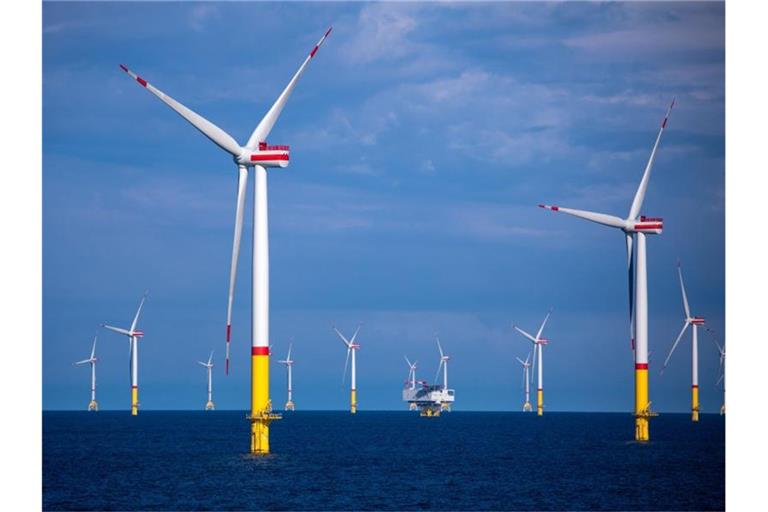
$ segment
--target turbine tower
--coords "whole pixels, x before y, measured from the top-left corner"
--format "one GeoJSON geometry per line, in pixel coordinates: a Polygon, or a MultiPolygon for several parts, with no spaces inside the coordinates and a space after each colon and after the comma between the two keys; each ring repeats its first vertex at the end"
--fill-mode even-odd
{"type": "Polygon", "coordinates": [[[295,411],[295,405],[292,399],[292,366],[294,362],[291,358],[292,343],[291,343],[285,360],[279,360],[278,362],[285,365],[287,369],[287,401],[285,405],[285,411],[295,411]]]}
{"type": "Polygon", "coordinates": [[[268,241],[267,168],[286,168],[289,162],[289,146],[267,144],[266,140],[301,75],[331,31],[330,27],[309,53],[293,77],[255,129],[244,146],[240,146],[233,137],[217,126],[156,88],[124,66],[119,66],[140,84],[184,118],[214,143],[232,156],[238,168],[238,186],[227,312],[225,369],[228,375],[232,311],[237,266],[243,222],[248,169],[252,169],[254,174],[253,245],[252,277],[251,408],[249,419],[251,423],[250,452],[256,454],[269,454],[269,423],[281,417],[273,413],[269,393],[269,259],[268,241]]]}
{"type": "Polygon", "coordinates": [[[528,412],[532,411],[532,407],[530,401],[530,389],[529,368],[532,366],[529,362],[531,354],[530,351],[525,361],[521,360],[518,356],[516,359],[522,366],[524,370],[524,378],[525,400],[523,407],[523,412],[528,412]]]}
{"type": "Polygon", "coordinates": [[[135,417],[138,413],[139,404],[138,397],[138,339],[144,336],[144,332],[136,328],[143,305],[147,297],[148,292],[144,293],[131,325],[130,329],[126,329],[103,324],[101,326],[107,329],[118,333],[127,336],[129,341],[129,364],[131,384],[131,415],[135,417]]]}
{"type": "Polygon", "coordinates": [[[720,414],[723,415],[725,414],[725,383],[724,379],[725,375],[725,359],[726,353],[723,345],[722,347],[716,340],[714,333],[711,329],[705,327],[712,337],[713,341],[717,348],[719,353],[719,377],[716,383],[716,385],[723,381],[723,402],[720,409],[720,414]]]}
{"type": "Polygon", "coordinates": [[[214,365],[212,362],[213,351],[211,351],[207,364],[199,360],[198,363],[207,369],[207,401],[205,405],[205,411],[215,410],[215,405],[212,399],[212,369],[214,365]]]}
{"type": "MultiPolygon", "coordinates": [[[[408,379],[405,384],[412,390],[414,390],[416,386],[416,375],[417,361],[411,363],[407,357],[408,356],[404,356],[406,362],[409,367],[408,379]]],[[[409,410],[416,410],[418,405],[414,402],[409,402],[409,410]]]]}
{"type": "Polygon", "coordinates": [[[547,344],[548,340],[541,337],[545,325],[552,311],[548,312],[535,337],[533,336],[516,325],[513,325],[514,329],[527,338],[533,343],[533,353],[534,357],[533,366],[535,367],[537,363],[536,357],[538,351],[538,377],[537,400],[537,415],[542,417],[544,408],[543,399],[543,346],[547,344]]]}
{"type": "Polygon", "coordinates": [[[649,419],[656,414],[651,412],[648,388],[648,310],[647,293],[646,234],[662,234],[663,219],[643,216],[640,214],[657,150],[674,104],[673,99],[662,122],[642,178],[635,195],[627,217],[623,219],[612,215],[547,205],[538,205],[548,210],[565,213],[623,231],[626,243],[629,292],[630,344],[634,352],[635,364],[635,402],[634,406],[635,424],[635,440],[640,441],[649,441],[649,419]]]}
{"type": "MultiPolygon", "coordinates": [[[[443,370],[443,387],[442,392],[447,395],[448,391],[448,386],[447,367],[450,356],[446,355],[443,351],[438,336],[436,339],[440,355],[440,360],[436,374],[435,379],[436,383],[440,372],[441,366],[443,370]]],[[[441,410],[445,410],[450,411],[450,403],[446,401],[441,402],[441,410]]]]}
{"type": "Polygon", "coordinates": [[[360,329],[359,325],[349,341],[336,327],[333,328],[347,348],[347,354],[345,362],[343,378],[342,382],[345,381],[347,365],[348,365],[351,352],[351,377],[350,400],[350,410],[351,414],[355,414],[357,410],[356,389],[356,351],[361,347],[355,341],[360,329]]]}
{"type": "Polygon", "coordinates": [[[692,414],[692,422],[699,422],[699,393],[698,370],[698,325],[705,325],[705,319],[701,317],[691,315],[684,284],[680,263],[678,261],[678,271],[685,316],[683,326],[668,355],[664,362],[661,372],[662,374],[667,366],[672,354],[677,346],[688,327],[692,326],[691,364],[692,372],[691,396],[692,414]]]}
{"type": "Polygon", "coordinates": [[[91,368],[91,398],[87,410],[89,411],[98,411],[98,404],[96,400],[96,365],[97,359],[95,356],[95,352],[97,337],[95,335],[93,342],[92,351],[89,359],[84,360],[73,363],[76,365],[90,364],[91,368]]]}

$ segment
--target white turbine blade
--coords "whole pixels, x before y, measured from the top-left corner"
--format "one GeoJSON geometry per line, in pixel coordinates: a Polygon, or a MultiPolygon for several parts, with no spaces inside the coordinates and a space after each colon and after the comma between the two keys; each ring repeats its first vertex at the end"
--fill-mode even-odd
{"type": "Polygon", "coordinates": [[[615,216],[601,213],[587,211],[561,207],[552,205],[538,204],[539,207],[552,211],[565,213],[577,217],[611,227],[620,228],[624,228],[626,224],[625,220],[615,216]]]}
{"type": "Polygon", "coordinates": [[[538,344],[534,344],[533,355],[533,359],[531,371],[529,377],[531,383],[533,383],[538,358],[536,357],[537,353],[536,351],[540,349],[540,347],[538,344]]]}
{"type": "Polygon", "coordinates": [[[678,272],[682,295],[685,314],[687,319],[691,317],[686,293],[682,274],[680,262],[678,260],[678,272]]]}
{"type": "Polygon", "coordinates": [[[690,325],[688,321],[686,321],[683,326],[668,355],[664,362],[661,372],[663,372],[666,367],[671,356],[683,335],[689,325],[690,325]]]}
{"type": "Polygon", "coordinates": [[[131,336],[131,331],[125,329],[112,326],[104,324],[102,324],[102,327],[109,330],[119,333],[124,335],[131,336]]]}
{"type": "Polygon", "coordinates": [[[210,354],[209,359],[207,365],[210,366],[211,366],[212,361],[212,357],[214,352],[213,349],[210,354]]]}
{"type": "Polygon", "coordinates": [[[439,351],[441,358],[445,356],[444,355],[441,345],[439,341],[439,338],[436,337],[436,340],[438,345],[439,351]]]}
{"type": "Polygon", "coordinates": [[[632,203],[628,218],[633,220],[637,218],[642,207],[650,176],[651,171],[656,155],[657,150],[661,139],[662,134],[667,125],[668,119],[675,102],[674,98],[669,107],[663,120],[650,156],[649,160],[647,164],[642,178],[632,203]]]}
{"type": "Polygon", "coordinates": [[[334,330],[341,339],[344,344],[349,348],[351,346],[351,342],[344,337],[336,327],[333,327],[334,330]]]}
{"type": "Polygon", "coordinates": [[[142,298],[132,323],[131,325],[130,332],[132,333],[135,331],[138,320],[144,303],[146,299],[148,291],[147,293],[146,291],[142,298]]]}
{"type": "Polygon", "coordinates": [[[202,366],[206,367],[209,366],[205,363],[201,361],[198,361],[196,362],[202,366]]]}
{"type": "Polygon", "coordinates": [[[349,360],[350,353],[352,349],[350,348],[352,347],[348,347],[347,350],[347,354],[346,356],[344,370],[343,375],[342,384],[344,384],[346,376],[347,368],[349,360]]]}
{"type": "Polygon", "coordinates": [[[531,341],[535,343],[537,339],[527,332],[515,325],[512,327],[516,330],[531,341]]]}
{"type": "Polygon", "coordinates": [[[225,364],[225,374],[228,375],[230,356],[231,327],[233,303],[240,246],[245,208],[245,202],[248,176],[246,167],[242,166],[238,166],[238,183],[236,205],[236,213],[233,246],[231,259],[230,280],[229,285],[227,315],[226,341],[225,364]]]}
{"type": "Polygon", "coordinates": [[[267,113],[255,129],[247,142],[246,147],[253,150],[257,148],[259,142],[264,142],[268,136],[281,113],[298,80],[303,73],[306,67],[333,28],[329,28],[314,47],[293,77],[267,113]]]}
{"type": "Polygon", "coordinates": [[[88,363],[92,362],[91,361],[91,359],[86,359],[88,360],[84,360],[73,363],[76,365],[80,365],[88,363]]]}
{"type": "Polygon", "coordinates": [[[437,384],[439,375],[441,370],[444,363],[444,361],[441,357],[438,367],[434,380],[434,383],[437,384]]]}
{"type": "Polygon", "coordinates": [[[120,68],[180,115],[213,142],[226,151],[236,157],[241,154],[242,149],[236,141],[227,133],[217,126],[164,93],[131,71],[125,66],[121,64],[120,68]]]}
{"type": "Polygon", "coordinates": [[[525,362],[518,357],[515,357],[518,362],[522,365],[524,366],[528,363],[526,362],[525,362]]]}
{"type": "Polygon", "coordinates": [[[360,331],[361,325],[358,325],[358,326],[350,340],[350,343],[353,344],[355,343],[356,337],[360,331]]]}
{"type": "Polygon", "coordinates": [[[547,314],[540,327],[538,331],[536,336],[536,340],[539,340],[540,338],[547,321],[551,314],[551,309],[547,314]]]}
{"type": "Polygon", "coordinates": [[[95,357],[95,351],[97,339],[97,336],[94,337],[94,338],[91,355],[90,358],[92,361],[95,357]]]}
{"type": "Polygon", "coordinates": [[[724,374],[721,374],[720,378],[717,380],[716,385],[718,385],[722,380],[723,382],[724,376],[724,374]]]}
{"type": "Polygon", "coordinates": [[[412,368],[413,366],[407,357],[408,356],[404,356],[406,362],[409,367],[412,368]]]}
{"type": "Polygon", "coordinates": [[[525,363],[527,365],[531,356],[531,353],[530,350],[526,358],[525,363]]]}
{"type": "Polygon", "coordinates": [[[286,361],[290,361],[290,357],[292,348],[292,343],[290,343],[289,346],[289,348],[287,356],[286,361]]]}

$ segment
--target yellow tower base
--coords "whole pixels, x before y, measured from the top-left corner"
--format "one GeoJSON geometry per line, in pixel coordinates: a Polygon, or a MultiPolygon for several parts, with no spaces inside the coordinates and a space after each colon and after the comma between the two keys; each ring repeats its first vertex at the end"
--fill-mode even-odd
{"type": "Polygon", "coordinates": [[[523,411],[525,412],[529,412],[532,411],[532,406],[530,402],[525,402],[523,407],[523,411]]]}
{"type": "Polygon", "coordinates": [[[699,392],[698,385],[692,385],[692,422],[699,422],[699,392]]]}
{"type": "Polygon", "coordinates": [[[350,393],[350,410],[351,414],[355,414],[357,410],[356,391],[355,389],[352,389],[350,393]]]}
{"type": "Polygon", "coordinates": [[[451,411],[451,407],[450,403],[444,402],[442,404],[441,402],[441,407],[440,407],[442,411],[446,411],[450,412],[451,411]]]}
{"type": "Polygon", "coordinates": [[[537,392],[537,415],[542,417],[543,413],[543,389],[538,389],[537,392]]]}
{"type": "Polygon", "coordinates": [[[440,417],[441,408],[437,407],[425,406],[420,409],[420,417],[440,417]]]}
{"type": "Polygon", "coordinates": [[[285,407],[285,411],[295,411],[295,405],[293,401],[290,400],[286,402],[285,407]]]}
{"type": "Polygon", "coordinates": [[[97,401],[93,400],[89,402],[87,411],[98,411],[98,405],[97,401]]]}
{"type": "Polygon", "coordinates": [[[648,365],[647,364],[636,364],[635,373],[635,440],[642,442],[649,441],[649,418],[659,415],[651,411],[651,403],[648,399],[648,365]]]}
{"type": "Polygon", "coordinates": [[[269,347],[252,347],[252,394],[251,413],[247,418],[251,421],[250,454],[261,455],[269,454],[269,425],[272,421],[281,419],[280,415],[272,412],[272,405],[269,396],[269,347]]]}
{"type": "Polygon", "coordinates": [[[138,402],[138,386],[132,386],[131,397],[131,415],[136,416],[138,412],[139,403],[138,402]]]}
{"type": "Polygon", "coordinates": [[[215,405],[213,401],[208,401],[205,406],[205,411],[215,410],[215,405]]]}

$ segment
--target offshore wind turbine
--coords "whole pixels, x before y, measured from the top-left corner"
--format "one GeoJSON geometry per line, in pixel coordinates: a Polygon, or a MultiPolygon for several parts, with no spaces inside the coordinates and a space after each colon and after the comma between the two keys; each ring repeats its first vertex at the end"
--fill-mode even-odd
{"type": "Polygon", "coordinates": [[[629,292],[630,344],[634,352],[635,362],[635,401],[634,405],[635,425],[635,440],[640,441],[649,441],[649,419],[656,414],[651,412],[648,387],[648,317],[646,243],[645,237],[649,234],[662,234],[663,219],[643,216],[640,215],[652,168],[660,141],[675,101],[673,100],[668,109],[659,129],[650,157],[626,218],[605,214],[541,204],[538,206],[552,211],[565,213],[623,231],[626,243],[629,292]]]}
{"type": "Polygon", "coordinates": [[[543,415],[543,410],[544,406],[543,401],[543,347],[549,341],[541,336],[544,328],[552,311],[548,312],[539,329],[535,337],[530,334],[519,327],[513,324],[513,328],[532,342],[534,359],[533,364],[534,368],[538,362],[538,375],[537,400],[537,416],[543,415]],[[537,360],[537,352],[538,354],[538,361],[537,360]]]}
{"type": "MultiPolygon", "coordinates": [[[[408,356],[404,356],[406,362],[409,367],[408,380],[406,381],[406,385],[410,385],[411,390],[415,389],[416,385],[416,376],[417,360],[411,363],[407,357],[408,356]]],[[[414,402],[409,402],[409,410],[416,410],[418,405],[414,402]]]]}
{"type": "Polygon", "coordinates": [[[253,247],[252,273],[251,412],[249,418],[251,423],[250,446],[251,454],[269,454],[269,424],[280,416],[273,414],[269,395],[269,280],[268,219],[267,188],[267,168],[286,168],[289,162],[289,146],[279,145],[268,145],[266,140],[301,75],[331,31],[330,27],[309,53],[293,77],[255,129],[244,146],[240,146],[233,137],[217,126],[156,88],[121,64],[120,68],[185,119],[214,143],[232,156],[238,170],[238,182],[235,223],[231,264],[227,314],[225,371],[228,375],[233,300],[243,221],[248,169],[254,172],[253,247]]]}
{"type": "Polygon", "coordinates": [[[345,381],[347,365],[348,365],[351,352],[351,377],[350,400],[350,410],[351,414],[355,414],[357,410],[356,387],[356,352],[361,346],[355,341],[360,329],[360,326],[358,326],[352,337],[348,340],[336,327],[332,327],[347,348],[347,354],[345,362],[342,384],[345,381]]]}
{"type": "Polygon", "coordinates": [[[212,362],[213,351],[211,351],[207,364],[199,360],[198,363],[207,369],[207,401],[205,405],[205,410],[207,411],[215,409],[215,405],[212,399],[212,368],[215,366],[212,362]]]}
{"type": "MultiPolygon", "coordinates": [[[[440,355],[440,360],[436,374],[435,379],[436,383],[440,372],[441,366],[443,370],[443,393],[448,393],[448,380],[447,371],[448,361],[450,358],[450,356],[446,355],[443,351],[438,337],[436,335],[436,340],[438,347],[440,355]]],[[[441,409],[450,411],[450,402],[441,402],[441,409]]]]}
{"type": "Polygon", "coordinates": [[[295,411],[295,405],[292,399],[292,366],[294,362],[291,358],[292,343],[291,342],[286,358],[277,362],[285,365],[287,369],[287,401],[285,405],[285,411],[295,411]]]}
{"type": "Polygon", "coordinates": [[[532,411],[532,407],[530,401],[530,391],[529,368],[531,367],[531,363],[529,362],[531,355],[530,351],[525,361],[521,360],[518,356],[516,359],[522,366],[524,371],[524,378],[525,400],[523,407],[523,411],[526,412],[532,411]]]}
{"type": "Polygon", "coordinates": [[[723,402],[720,409],[720,413],[721,415],[725,414],[725,383],[724,379],[725,375],[725,358],[726,354],[724,346],[722,346],[716,341],[714,333],[710,328],[704,328],[709,332],[712,337],[713,341],[717,348],[719,353],[719,373],[720,375],[716,383],[716,385],[723,381],[723,402]]]}
{"type": "Polygon", "coordinates": [[[97,339],[95,335],[93,342],[91,354],[89,359],[79,361],[73,364],[77,365],[90,364],[91,368],[91,398],[87,410],[90,411],[98,411],[98,404],[96,400],[96,365],[97,359],[95,356],[95,351],[97,339]]]}
{"type": "Polygon", "coordinates": [[[143,305],[147,297],[148,292],[145,292],[142,298],[134,317],[130,328],[126,329],[103,324],[102,327],[120,334],[127,336],[129,341],[129,367],[131,383],[131,415],[135,417],[138,413],[139,404],[138,397],[138,339],[144,336],[144,332],[136,328],[143,305]]]}
{"type": "Polygon", "coordinates": [[[678,261],[678,271],[683,303],[685,317],[683,326],[678,336],[672,346],[664,362],[661,372],[663,373],[666,368],[671,357],[687,328],[692,325],[691,364],[691,374],[692,378],[691,389],[692,422],[699,422],[699,392],[698,369],[698,326],[705,324],[705,318],[691,315],[683,279],[680,263],[678,261]]]}

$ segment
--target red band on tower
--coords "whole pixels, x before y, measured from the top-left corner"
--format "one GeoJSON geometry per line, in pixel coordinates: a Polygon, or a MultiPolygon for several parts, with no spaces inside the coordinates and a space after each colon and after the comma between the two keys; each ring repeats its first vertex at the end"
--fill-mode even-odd
{"type": "Polygon", "coordinates": [[[270,351],[268,346],[266,347],[252,347],[252,355],[269,355],[270,351]]]}
{"type": "Polygon", "coordinates": [[[635,365],[635,369],[638,370],[648,370],[648,363],[636,363],[635,365]]]}

